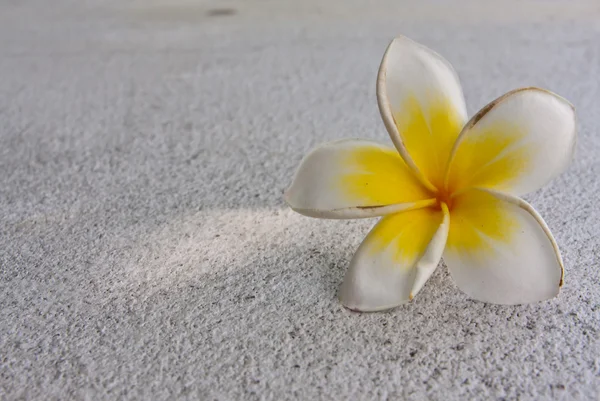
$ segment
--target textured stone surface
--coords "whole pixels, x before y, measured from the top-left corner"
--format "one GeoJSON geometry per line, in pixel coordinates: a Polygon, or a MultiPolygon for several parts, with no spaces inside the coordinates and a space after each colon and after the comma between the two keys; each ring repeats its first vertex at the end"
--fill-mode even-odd
{"type": "Polygon", "coordinates": [[[600,8],[596,2],[445,2],[382,2],[368,8],[360,2],[198,1],[3,0],[0,9],[0,399],[76,399],[231,399],[592,400],[600,393],[600,209],[600,91],[600,8]],[[281,196],[302,156],[319,142],[345,137],[363,137],[388,142],[376,105],[374,86],[379,60],[389,40],[401,32],[437,50],[453,63],[462,80],[470,114],[511,88],[533,85],[549,88],[571,100],[579,110],[580,132],[576,158],[569,171],[527,198],[544,216],[562,250],[567,270],[565,286],[557,300],[526,306],[493,306],[471,301],[454,286],[443,263],[413,303],[386,313],[359,314],[346,311],[335,298],[349,259],[374,221],[321,221],[297,215],[285,208],[281,196]]]}

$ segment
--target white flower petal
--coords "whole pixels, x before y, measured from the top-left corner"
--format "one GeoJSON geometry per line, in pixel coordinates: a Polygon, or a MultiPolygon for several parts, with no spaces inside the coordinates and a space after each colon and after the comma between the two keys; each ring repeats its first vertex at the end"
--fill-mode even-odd
{"type": "Polygon", "coordinates": [[[393,40],[385,52],[379,71],[377,83],[377,95],[378,103],[383,120],[392,140],[404,159],[411,168],[418,172],[420,178],[433,190],[442,186],[448,159],[454,143],[467,119],[466,106],[458,77],[450,64],[441,56],[429,49],[405,37],[400,37],[393,40]]]}
{"type": "Polygon", "coordinates": [[[499,304],[523,304],[549,299],[557,295],[563,279],[563,265],[557,245],[544,221],[528,203],[514,196],[491,191],[469,190],[454,199],[450,214],[450,229],[446,248],[443,257],[454,280],[460,289],[472,298],[481,301],[499,304]]]}
{"type": "Polygon", "coordinates": [[[359,311],[379,311],[395,307],[411,300],[418,292],[437,266],[442,254],[448,232],[449,220],[447,209],[444,211],[428,208],[404,212],[384,217],[370,232],[354,255],[338,296],[345,307],[359,311]]]}
{"type": "Polygon", "coordinates": [[[515,195],[520,195],[534,191],[562,172],[568,165],[571,160],[576,140],[576,116],[572,105],[560,96],[544,90],[535,88],[524,88],[510,92],[487,105],[469,121],[456,142],[448,172],[448,187],[455,190],[472,187],[487,188],[515,195]]]}
{"type": "Polygon", "coordinates": [[[370,141],[349,139],[323,144],[308,154],[301,163],[291,186],[286,193],[285,199],[292,209],[302,214],[314,217],[329,218],[358,218],[379,216],[413,208],[424,207],[435,203],[431,195],[421,184],[394,149],[370,141]]]}

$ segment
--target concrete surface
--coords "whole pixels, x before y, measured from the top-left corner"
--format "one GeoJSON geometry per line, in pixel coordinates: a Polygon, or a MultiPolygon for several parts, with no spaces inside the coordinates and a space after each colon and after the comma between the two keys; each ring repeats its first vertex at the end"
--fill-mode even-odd
{"type": "Polygon", "coordinates": [[[255,399],[560,400],[595,400],[600,392],[600,158],[600,7],[598,1],[420,2],[296,1],[68,0],[0,0],[0,399],[79,400],[255,399]],[[286,209],[281,196],[302,156],[319,142],[345,137],[362,137],[388,141],[377,110],[374,90],[377,67],[388,41],[397,34],[406,34],[443,54],[453,63],[462,79],[470,114],[500,94],[519,86],[534,85],[549,88],[571,100],[579,108],[580,134],[576,160],[568,172],[528,198],[544,216],[562,250],[567,270],[566,283],[558,299],[530,306],[493,306],[471,301],[453,285],[443,264],[413,303],[387,313],[359,314],[342,309],[335,295],[351,255],[374,221],[325,221],[306,218],[286,209]]]}

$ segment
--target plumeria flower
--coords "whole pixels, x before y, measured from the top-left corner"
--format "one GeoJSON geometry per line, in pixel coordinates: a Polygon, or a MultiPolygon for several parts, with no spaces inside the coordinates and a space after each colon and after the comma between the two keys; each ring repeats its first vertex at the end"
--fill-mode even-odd
{"type": "Polygon", "coordinates": [[[377,80],[377,98],[380,112],[395,149],[368,140],[348,139],[320,145],[304,158],[285,197],[290,207],[297,212],[312,217],[340,219],[383,216],[371,230],[354,255],[339,293],[340,301],[351,310],[377,311],[391,308],[412,300],[435,270],[442,257],[458,287],[473,299],[498,304],[521,304],[545,300],[556,296],[563,281],[563,263],[556,243],[547,225],[534,208],[519,196],[536,190],[563,171],[570,162],[576,140],[576,118],[573,106],[560,96],[538,88],[516,89],[489,103],[469,120],[459,80],[451,65],[437,53],[407,38],[401,37],[392,41],[384,54],[377,80]]]}

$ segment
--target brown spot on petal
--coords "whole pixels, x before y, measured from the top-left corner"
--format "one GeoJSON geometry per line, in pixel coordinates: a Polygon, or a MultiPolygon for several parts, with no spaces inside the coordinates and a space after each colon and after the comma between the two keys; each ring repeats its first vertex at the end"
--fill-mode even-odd
{"type": "Polygon", "coordinates": [[[465,129],[471,128],[476,124],[492,109],[501,102],[510,96],[523,91],[530,90],[542,90],[534,87],[524,87],[526,88],[521,88],[510,91],[496,99],[491,102],[485,106],[471,118],[471,120],[466,124],[465,129]]]}
{"type": "Polygon", "coordinates": [[[360,209],[367,210],[371,209],[375,209],[381,207],[380,205],[376,205],[374,206],[358,206],[355,208],[360,209]]]}

